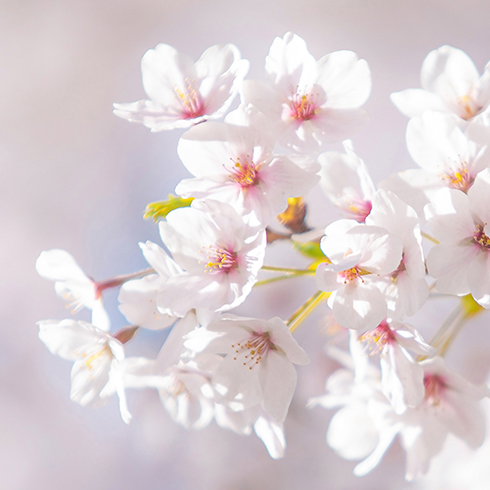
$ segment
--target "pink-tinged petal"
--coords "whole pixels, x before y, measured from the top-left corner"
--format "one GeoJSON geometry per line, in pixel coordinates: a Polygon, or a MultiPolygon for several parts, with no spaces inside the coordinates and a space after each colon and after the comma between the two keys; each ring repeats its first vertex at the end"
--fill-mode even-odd
{"type": "Polygon", "coordinates": [[[239,108],[231,112],[226,116],[225,120],[227,131],[227,138],[230,146],[234,151],[236,156],[242,158],[248,156],[256,163],[266,162],[273,151],[276,141],[275,133],[270,126],[270,122],[265,115],[251,104],[246,105],[242,104],[239,108]]]}
{"type": "Polygon", "coordinates": [[[394,321],[389,324],[389,326],[395,337],[397,343],[404,348],[418,354],[426,356],[432,356],[436,354],[436,349],[425,342],[424,340],[417,330],[409,324],[394,321]]]}
{"type": "Polygon", "coordinates": [[[162,248],[148,240],[146,243],[138,243],[141,249],[145,258],[152,268],[164,279],[166,279],[183,271],[168,255],[162,248]]]}
{"type": "Polygon", "coordinates": [[[477,246],[449,246],[437,245],[430,250],[427,259],[427,266],[430,275],[437,279],[436,287],[439,292],[450,294],[454,294],[460,296],[470,293],[468,281],[468,266],[475,258],[479,251],[477,246]]]}
{"type": "Polygon", "coordinates": [[[271,349],[261,362],[259,373],[259,380],[262,390],[263,398],[261,404],[265,411],[267,412],[279,422],[284,422],[295,390],[297,378],[296,370],[286,356],[271,349]]]}
{"type": "Polygon", "coordinates": [[[271,340],[275,346],[281,349],[285,354],[287,358],[292,364],[303,365],[309,364],[310,361],[305,351],[299,345],[296,340],[292,335],[285,323],[280,318],[276,317],[269,320],[269,324],[271,340]]]}
{"type": "Polygon", "coordinates": [[[371,79],[369,67],[365,60],[359,60],[354,52],[350,51],[336,51],[321,58],[317,63],[318,79],[317,83],[325,90],[327,97],[327,106],[335,108],[354,108],[359,107],[365,103],[369,97],[371,90],[371,79]]]}
{"type": "Polygon", "coordinates": [[[178,363],[184,344],[184,337],[193,330],[198,327],[197,319],[194,313],[190,312],[183,318],[176,323],[170,332],[158,355],[156,362],[156,372],[163,374],[172,365],[178,363]]]}
{"type": "Polygon", "coordinates": [[[471,293],[476,302],[485,308],[490,308],[490,254],[488,250],[484,250],[477,255],[470,264],[467,265],[468,284],[471,293]]]}
{"type": "Polygon", "coordinates": [[[98,330],[91,325],[85,322],[79,322],[69,319],[60,321],[50,320],[39,322],[39,337],[50,351],[50,352],[67,360],[76,360],[80,358],[79,350],[96,343],[105,341],[108,337],[104,332],[98,330]]]}
{"type": "Polygon", "coordinates": [[[394,319],[399,319],[405,316],[411,316],[418,312],[425,303],[429,296],[429,290],[428,285],[424,277],[420,278],[414,278],[405,271],[398,274],[393,278],[389,276],[385,276],[373,281],[386,298],[389,312],[388,316],[394,319]]]}
{"type": "Polygon", "coordinates": [[[471,240],[475,232],[475,225],[470,210],[468,196],[462,192],[458,190],[444,188],[437,192],[430,202],[425,208],[425,216],[436,239],[446,244],[454,245],[459,244],[466,239],[471,240]]]}
{"type": "Polygon", "coordinates": [[[338,324],[346,328],[358,330],[366,330],[374,328],[386,317],[387,308],[386,302],[381,293],[374,285],[355,286],[350,284],[333,293],[328,300],[328,304],[332,310],[338,324]]]}
{"type": "MultiPolygon", "coordinates": [[[[287,208],[287,199],[290,197],[296,197],[303,196],[309,192],[319,180],[319,176],[310,173],[300,168],[284,156],[279,156],[274,159],[270,165],[259,171],[259,178],[263,183],[261,186],[261,191],[266,194],[268,205],[273,215],[279,214],[287,208]]],[[[245,196],[245,203],[247,203],[247,196],[245,196]]],[[[255,210],[256,214],[259,211],[255,210]]]]}
{"type": "Polygon", "coordinates": [[[349,234],[355,238],[359,245],[359,250],[363,250],[363,256],[359,262],[359,266],[364,269],[377,274],[385,274],[394,271],[398,266],[402,258],[402,243],[395,235],[386,232],[383,228],[375,226],[361,226],[350,231],[349,234]]]}
{"type": "Polygon", "coordinates": [[[141,66],[142,72],[143,84],[145,91],[151,99],[165,106],[171,106],[178,107],[178,96],[175,89],[182,90],[186,88],[190,80],[195,79],[194,63],[191,58],[184,54],[180,53],[171,46],[164,44],[159,44],[155,48],[146,52],[142,59],[141,66]]]}
{"type": "Polygon", "coordinates": [[[369,115],[364,109],[348,108],[345,109],[323,106],[318,109],[315,117],[309,121],[305,121],[310,125],[310,130],[313,134],[313,138],[317,141],[317,146],[326,143],[333,143],[338,142],[350,137],[366,125],[369,120],[369,115]]]}
{"type": "Polygon", "coordinates": [[[490,223],[490,169],[485,169],[479,173],[476,177],[472,187],[468,192],[470,211],[473,216],[476,223],[482,225],[490,223]]]}
{"type": "Polygon", "coordinates": [[[445,45],[435,50],[431,51],[424,61],[422,66],[421,75],[421,83],[423,88],[437,94],[446,99],[455,99],[469,94],[473,87],[477,86],[479,79],[479,74],[472,60],[461,50],[445,45]]]}
{"type": "Polygon", "coordinates": [[[202,249],[215,244],[218,237],[218,231],[209,218],[202,212],[192,208],[181,208],[173,211],[167,215],[167,221],[160,221],[159,226],[160,234],[164,243],[170,251],[177,264],[187,271],[197,269],[204,269],[204,265],[200,268],[199,261],[206,261],[205,250],[201,251],[202,249]]]}
{"type": "MultiPolygon", "coordinates": [[[[316,274],[316,283],[319,289],[326,292],[331,292],[336,290],[343,285],[339,278],[339,271],[335,270],[330,264],[322,263],[317,267],[316,274]]],[[[351,266],[355,266],[357,261],[351,266]]]]}
{"type": "Polygon", "coordinates": [[[485,419],[480,405],[462,397],[460,393],[449,390],[445,394],[444,403],[448,405],[452,413],[450,417],[447,421],[449,430],[468,443],[471,447],[476,448],[482,445],[485,439],[485,419]]]}
{"type": "Polygon", "coordinates": [[[221,394],[224,400],[231,401],[236,398],[246,408],[251,407],[262,401],[264,395],[260,381],[260,372],[263,366],[259,365],[251,366],[248,360],[248,351],[243,350],[237,353],[227,355],[223,360],[213,377],[213,384],[221,394]]]}
{"type": "Polygon", "coordinates": [[[182,114],[177,107],[171,107],[163,106],[156,102],[148,100],[141,100],[130,103],[114,103],[114,114],[131,122],[141,123],[153,132],[168,130],[176,128],[185,129],[192,127],[197,122],[204,118],[182,119],[182,114]]]}
{"type": "Polygon", "coordinates": [[[374,197],[372,201],[372,208],[369,215],[366,219],[366,224],[378,226],[384,228],[401,240],[403,247],[403,262],[406,269],[415,276],[422,277],[425,275],[425,269],[423,253],[421,246],[421,239],[419,221],[415,211],[404,202],[397,196],[389,191],[379,190],[374,197]]]}
{"type": "Polygon", "coordinates": [[[205,177],[211,175],[221,174],[224,170],[223,165],[230,165],[230,159],[237,156],[233,154],[233,150],[229,143],[226,125],[222,123],[212,122],[208,122],[193,127],[180,138],[177,149],[180,158],[187,169],[196,177],[205,177]]]}
{"type": "Polygon", "coordinates": [[[446,112],[447,108],[438,95],[432,93],[421,89],[407,89],[400,92],[396,92],[391,94],[390,98],[393,103],[402,113],[410,118],[421,115],[424,111],[428,110],[446,112]]]}
{"type": "Polygon", "coordinates": [[[185,179],[181,180],[175,189],[176,194],[185,198],[193,197],[199,199],[211,198],[219,201],[228,203],[234,207],[240,213],[245,209],[243,202],[245,196],[241,188],[230,179],[229,175],[221,174],[217,174],[212,176],[207,176],[203,178],[185,179]]]}
{"type": "Polygon", "coordinates": [[[159,292],[164,286],[166,282],[162,277],[156,274],[152,274],[141,279],[126,282],[120,289],[118,300],[120,304],[119,309],[125,316],[130,323],[141,327],[155,330],[165,328],[169,326],[176,321],[176,317],[162,313],[157,308],[157,299],[159,292]]]}
{"type": "Polygon", "coordinates": [[[425,475],[429,469],[431,458],[440,452],[447,437],[447,430],[438,418],[429,412],[424,418],[422,425],[420,423],[414,426],[409,425],[403,428],[400,432],[402,439],[402,444],[407,454],[405,479],[410,481],[419,476],[425,475]]]}
{"type": "Polygon", "coordinates": [[[108,401],[110,396],[115,393],[116,389],[115,383],[110,383],[110,372],[113,361],[110,355],[99,354],[100,348],[99,346],[97,350],[93,348],[92,361],[90,358],[90,353],[88,353],[88,360],[83,359],[75,362],[72,369],[71,376],[71,389],[70,398],[81,405],[90,408],[97,408],[105,405],[108,401]]]}
{"type": "Polygon", "coordinates": [[[267,57],[265,65],[268,80],[275,85],[278,86],[282,93],[288,95],[299,86],[302,90],[304,86],[311,85],[316,77],[316,63],[314,58],[308,51],[305,41],[295,34],[288,32],[282,39],[278,37],[274,39],[267,57]]]}
{"type": "Polygon", "coordinates": [[[264,81],[252,80],[244,80],[241,90],[243,104],[251,104],[262,112],[266,117],[270,125],[273,125],[272,131],[274,130],[280,122],[282,111],[282,105],[285,101],[285,98],[270,84],[264,81]]]}
{"type": "Polygon", "coordinates": [[[425,170],[438,173],[443,183],[450,182],[445,172],[453,166],[463,162],[467,165],[473,158],[476,153],[476,144],[468,140],[454,118],[448,115],[430,111],[426,111],[421,117],[416,117],[410,120],[407,127],[407,147],[413,159],[425,170]]]}
{"type": "Polygon", "coordinates": [[[434,195],[438,190],[442,188],[442,184],[440,179],[436,174],[420,169],[410,169],[392,175],[378,184],[378,188],[393,192],[401,199],[415,210],[421,222],[425,222],[424,213],[424,207],[429,201],[430,197],[434,195]]]}
{"type": "Polygon", "coordinates": [[[270,456],[274,459],[280,459],[285,456],[286,442],[284,435],[282,424],[279,423],[266,415],[265,415],[258,418],[254,425],[254,430],[256,434],[263,442],[270,456]]]}
{"type": "Polygon", "coordinates": [[[200,94],[205,101],[206,114],[211,114],[215,117],[223,115],[227,110],[238,90],[240,85],[247,73],[249,68],[249,61],[240,59],[240,51],[233,44],[228,44],[224,46],[215,45],[209,48],[202,54],[200,58],[195,64],[195,71],[197,76],[201,81],[199,88],[200,94]]]}
{"type": "Polygon", "coordinates": [[[477,96],[477,102],[479,106],[483,108],[487,108],[490,102],[490,63],[487,63],[484,72],[479,81],[477,96]]]}
{"type": "Polygon", "coordinates": [[[180,316],[184,316],[189,310],[197,308],[207,308],[213,310],[224,310],[233,308],[245,300],[245,295],[237,299],[235,292],[231,290],[229,282],[222,276],[219,282],[214,278],[212,274],[192,275],[183,272],[183,274],[169,279],[169,280],[159,293],[157,299],[157,307],[160,311],[170,315],[180,316]]]}
{"type": "Polygon", "coordinates": [[[382,376],[382,389],[397,414],[401,414],[405,412],[408,407],[414,407],[418,405],[422,402],[425,393],[424,384],[424,372],[421,366],[417,364],[397,342],[392,342],[385,347],[381,356],[380,361],[382,376]]]}

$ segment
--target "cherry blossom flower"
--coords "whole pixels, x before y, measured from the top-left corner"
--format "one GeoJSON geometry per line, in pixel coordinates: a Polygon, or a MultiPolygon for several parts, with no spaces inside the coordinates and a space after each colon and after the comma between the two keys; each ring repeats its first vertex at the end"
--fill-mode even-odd
{"type": "Polygon", "coordinates": [[[227,315],[203,328],[195,330],[187,335],[184,345],[194,353],[219,354],[225,357],[212,378],[214,388],[225,402],[236,402],[246,409],[258,404],[279,423],[284,421],[295,389],[297,376],[293,364],[305,365],[309,362],[308,356],[292,336],[284,322],[277,317],[268,321],[227,315]]]}
{"type": "Polygon", "coordinates": [[[265,225],[273,218],[287,208],[287,198],[305,195],[318,181],[318,176],[301,168],[285,156],[273,154],[275,138],[265,117],[251,106],[240,108],[226,116],[225,124],[211,123],[195,127],[183,135],[179,142],[178,150],[180,158],[186,167],[197,178],[181,180],[176,189],[177,194],[186,197],[209,198],[229,203],[242,215],[249,216],[252,212],[258,223],[265,225]]]}
{"type": "Polygon", "coordinates": [[[321,168],[319,174],[321,178],[320,185],[322,189],[335,206],[339,208],[346,218],[354,219],[362,224],[371,211],[372,201],[376,190],[365,164],[355,153],[351,141],[346,139],[343,143],[345,153],[329,152],[322,153],[318,158],[321,168]]]}
{"type": "Polygon", "coordinates": [[[43,251],[36,262],[36,270],[43,277],[55,281],[55,290],[58,295],[68,301],[68,306],[74,314],[84,307],[92,310],[92,324],[96,325],[100,329],[108,331],[110,327],[110,321],[103,305],[100,286],[85,274],[76,262],[72,255],[63,250],[57,249],[47,251],[43,251]]]}
{"type": "Polygon", "coordinates": [[[374,328],[387,316],[387,303],[383,295],[372,280],[380,275],[390,274],[399,266],[402,256],[402,246],[400,240],[381,227],[361,225],[353,220],[339,220],[328,226],[325,230],[325,234],[321,242],[321,249],[332,263],[321,263],[317,268],[316,277],[318,287],[323,291],[332,292],[327,302],[332,311],[338,324],[344,327],[358,330],[374,328]]]}
{"type": "Polygon", "coordinates": [[[215,45],[207,49],[196,63],[167,44],[159,44],[144,55],[141,63],[143,86],[150,100],[143,100],[131,103],[114,104],[116,115],[133,122],[139,122],[154,131],[159,131],[177,128],[187,128],[202,121],[219,118],[225,114],[236,94],[243,79],[248,71],[249,64],[247,60],[240,59],[240,53],[232,43],[224,46],[215,45]]]}
{"type": "Polygon", "coordinates": [[[258,81],[244,81],[242,92],[243,100],[247,103],[251,103],[267,116],[279,130],[279,142],[283,145],[294,149],[317,152],[324,144],[340,141],[350,136],[367,122],[367,114],[361,107],[369,96],[371,88],[370,72],[366,62],[357,58],[356,54],[350,51],[338,51],[327,55],[316,61],[308,51],[305,40],[290,32],[282,38],[276,38],[273,42],[266,60],[267,83],[258,81]]]}
{"type": "Polygon", "coordinates": [[[128,410],[124,388],[125,360],[123,344],[113,336],[91,324],[81,321],[67,319],[62,321],[50,320],[39,322],[39,337],[50,351],[50,352],[67,360],[75,361],[71,374],[71,399],[83,406],[95,408],[105,405],[114,393],[118,393],[121,415],[125,423],[129,423],[131,416],[128,410]]]}
{"type": "Polygon", "coordinates": [[[477,175],[473,185],[466,195],[458,190],[445,188],[439,191],[425,209],[427,218],[434,236],[440,243],[430,250],[427,259],[427,265],[430,275],[437,279],[436,288],[441,292],[461,296],[471,293],[476,302],[486,308],[490,308],[490,240],[487,235],[487,225],[490,221],[490,169],[486,169],[477,175]]]}
{"type": "Polygon", "coordinates": [[[160,311],[177,316],[183,316],[192,308],[216,311],[225,311],[242,303],[250,292],[262,265],[265,251],[265,230],[255,228],[245,223],[229,204],[208,200],[199,202],[194,200],[191,207],[173,210],[167,217],[167,221],[160,223],[160,233],[163,241],[172,254],[175,261],[185,272],[169,278],[163,290],[159,293],[157,306],[160,311]]]}
{"type": "Polygon", "coordinates": [[[419,116],[426,110],[430,110],[452,114],[465,121],[474,118],[486,110],[490,101],[490,64],[486,65],[484,74],[480,77],[478,72],[472,60],[461,50],[445,45],[429,53],[422,64],[421,77],[422,89],[408,89],[401,92],[396,92],[391,95],[391,100],[401,112],[409,117],[419,116]]]}

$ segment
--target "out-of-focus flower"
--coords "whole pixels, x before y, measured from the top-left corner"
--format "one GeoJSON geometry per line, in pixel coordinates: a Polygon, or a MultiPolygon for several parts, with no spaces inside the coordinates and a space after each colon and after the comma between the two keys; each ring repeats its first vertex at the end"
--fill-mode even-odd
{"type": "Polygon", "coordinates": [[[421,77],[422,89],[409,89],[391,94],[391,100],[401,112],[409,117],[419,116],[426,110],[432,110],[452,114],[463,120],[468,121],[486,110],[490,101],[490,63],[486,66],[484,74],[480,77],[478,72],[472,60],[461,50],[445,45],[429,53],[422,64],[421,77]]]}
{"type": "Polygon", "coordinates": [[[290,32],[282,38],[275,38],[266,59],[267,82],[247,81],[243,84],[243,100],[247,103],[251,103],[267,116],[270,121],[279,131],[279,142],[284,146],[298,150],[317,152],[327,143],[337,142],[349,137],[367,123],[367,114],[361,107],[368,99],[371,89],[371,79],[369,69],[365,60],[359,60],[353,51],[339,51],[328,54],[317,61],[308,51],[305,40],[290,32]]]}
{"type": "Polygon", "coordinates": [[[212,46],[205,51],[195,64],[188,56],[180,53],[167,44],[159,44],[144,55],[141,63],[143,86],[150,100],[143,100],[131,103],[116,103],[114,113],[118,116],[133,122],[139,122],[154,131],[159,131],[177,128],[186,128],[203,121],[222,117],[226,112],[237,92],[249,68],[249,61],[241,59],[238,49],[232,44],[212,46]]]}
{"type": "Polygon", "coordinates": [[[92,324],[103,330],[109,331],[110,325],[110,321],[103,305],[101,292],[97,284],[84,273],[70,253],[64,250],[56,249],[47,251],[43,251],[36,262],[36,270],[43,277],[55,281],[55,292],[62,298],[68,301],[67,305],[73,314],[85,307],[92,310],[92,324]]]}
{"type": "Polygon", "coordinates": [[[88,323],[66,319],[61,321],[49,320],[39,322],[39,336],[50,352],[74,363],[71,374],[72,385],[70,398],[83,406],[94,408],[102,406],[109,401],[110,397],[115,393],[119,395],[120,409],[122,418],[127,424],[132,419],[128,409],[124,387],[125,363],[124,349],[122,343],[106,332],[88,323]]]}

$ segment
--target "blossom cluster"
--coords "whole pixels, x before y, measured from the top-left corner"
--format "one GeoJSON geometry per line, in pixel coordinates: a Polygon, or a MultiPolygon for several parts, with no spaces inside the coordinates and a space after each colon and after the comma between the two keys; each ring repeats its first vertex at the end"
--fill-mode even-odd
{"type": "Polygon", "coordinates": [[[220,427],[248,435],[254,430],[274,459],[283,457],[286,447],[284,424],[297,382],[296,366],[309,364],[308,355],[292,335],[312,310],[322,304],[329,306],[329,324],[336,324],[337,338],[328,344],[327,354],[344,366],[328,377],[325,394],[310,398],[309,407],[339,408],[329,424],[326,443],[345,459],[362,460],[354,469],[356,476],[373,470],[396,437],[407,453],[407,480],[426,473],[432,457],[440,452],[449,432],[477,448],[485,439],[484,416],[479,402],[490,394],[487,386],[475,386],[447,366],[444,356],[468,319],[490,307],[490,153],[490,65],[481,77],[468,55],[447,45],[430,52],[422,65],[422,89],[409,89],[392,94],[392,101],[409,119],[406,135],[408,151],[419,168],[398,173],[375,185],[350,138],[369,121],[363,106],[371,93],[369,64],[350,51],[337,51],[315,60],[302,38],[290,33],[273,41],[265,63],[265,80],[245,80],[249,64],[232,44],[208,48],[196,62],[163,43],[144,54],[141,69],[147,100],[114,104],[116,115],[156,131],[185,130],[178,143],[178,156],[192,177],[180,181],[170,199],[148,205],[147,215],[157,221],[162,243],[139,243],[149,269],[99,282],[86,275],[66,250],[43,251],[35,264],[40,275],[55,282],[56,293],[68,302],[73,314],[83,307],[92,311],[91,323],[73,319],[39,321],[39,337],[51,352],[73,362],[71,398],[83,406],[98,407],[117,394],[124,422],[132,420],[125,393],[130,388],[156,389],[172,420],[188,429],[201,429],[214,420],[220,427]],[[319,290],[288,319],[241,317],[230,312],[246,300],[253,287],[301,276],[310,277],[319,290]],[[457,297],[457,307],[429,342],[405,319],[418,313],[433,293],[457,297]],[[308,227],[305,196],[318,185],[343,217],[318,230],[308,227]],[[127,356],[124,349],[140,329],[171,329],[156,359],[127,356]],[[265,249],[276,240],[288,241],[312,262],[305,270],[264,265],[265,249]],[[119,287],[119,308],[129,325],[113,333],[103,302],[104,290],[119,287]],[[260,270],[277,275],[259,282],[260,270]],[[331,144],[342,142],[344,152],[332,151],[331,144]]]}

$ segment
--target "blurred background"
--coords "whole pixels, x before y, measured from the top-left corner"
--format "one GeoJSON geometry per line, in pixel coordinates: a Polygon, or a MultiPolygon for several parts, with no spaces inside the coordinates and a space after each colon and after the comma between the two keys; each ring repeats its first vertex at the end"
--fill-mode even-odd
{"type": "MultiPolygon", "coordinates": [[[[71,363],[52,356],[38,339],[36,321],[69,317],[62,300],[55,296],[52,283],[37,276],[33,265],[41,251],[59,247],[71,252],[86,272],[97,280],[146,268],[137,242],[159,239],[155,224],[141,219],[147,203],[165,198],[187,173],[177,158],[176,147],[181,131],[156,133],[112,115],[112,103],[143,99],[139,61],[145,52],[163,41],[196,59],[209,45],[234,43],[251,63],[249,78],[263,78],[264,59],[274,38],[290,30],[303,37],[315,58],[336,50],[350,49],[369,62],[374,88],[366,107],[371,116],[370,124],[352,138],[356,149],[368,166],[376,183],[395,171],[414,167],[404,143],[406,120],[389,101],[390,92],[419,86],[420,65],[428,52],[446,43],[465,50],[481,72],[490,57],[490,4],[485,0],[268,0],[179,0],[41,0],[0,0],[0,227],[2,321],[0,325],[0,487],[9,490],[48,489],[93,490],[168,489],[231,490],[254,489],[334,489],[401,490],[407,488],[488,489],[488,453],[468,454],[475,482],[443,481],[449,463],[436,463],[431,483],[404,483],[404,452],[395,443],[378,468],[362,480],[351,475],[354,464],[338,457],[325,445],[325,433],[331,413],[320,408],[306,410],[306,399],[323,394],[326,375],[337,366],[324,355],[321,329],[326,307],[298,330],[297,338],[311,356],[312,364],[300,368],[297,392],[286,423],[288,450],[285,459],[274,462],[256,436],[242,437],[212,425],[200,432],[187,432],[172,422],[153,391],[129,392],[129,404],[135,418],[129,427],[122,423],[115,400],[100,410],[87,410],[69,400],[71,363]]],[[[488,317],[482,316],[469,325],[448,356],[449,365],[475,382],[484,382],[490,363],[488,317]]],[[[277,314],[286,319],[316,288],[310,281],[300,281],[256,290],[239,313],[267,318],[277,314]]],[[[428,337],[441,322],[453,304],[440,300],[427,306],[412,322],[428,337]]],[[[129,355],[156,355],[165,337],[163,332],[142,333],[129,348],[129,355]]],[[[324,197],[314,192],[311,198],[312,221],[319,226],[336,216],[324,197]]],[[[285,244],[277,244],[267,258],[270,266],[297,259],[285,244]]],[[[106,295],[115,330],[126,323],[117,310],[117,292],[106,295]]],[[[463,450],[455,443],[451,452],[460,456],[463,450]]]]}

